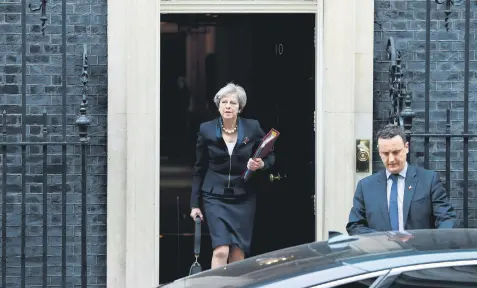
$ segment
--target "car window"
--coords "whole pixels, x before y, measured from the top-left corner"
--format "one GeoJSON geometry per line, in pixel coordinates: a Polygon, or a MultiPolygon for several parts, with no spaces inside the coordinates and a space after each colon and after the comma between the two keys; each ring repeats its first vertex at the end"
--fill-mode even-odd
{"type": "Polygon", "coordinates": [[[374,277],[372,278],[364,279],[357,281],[352,282],[345,284],[339,285],[333,287],[340,288],[366,288],[371,287],[371,285],[375,282],[378,277],[374,277]]]}
{"type": "Polygon", "coordinates": [[[430,287],[428,288],[437,287],[451,287],[455,288],[466,287],[477,287],[477,266],[473,265],[467,266],[443,267],[418,270],[404,272],[400,274],[393,280],[391,285],[385,287],[394,288],[415,288],[430,287]]]}

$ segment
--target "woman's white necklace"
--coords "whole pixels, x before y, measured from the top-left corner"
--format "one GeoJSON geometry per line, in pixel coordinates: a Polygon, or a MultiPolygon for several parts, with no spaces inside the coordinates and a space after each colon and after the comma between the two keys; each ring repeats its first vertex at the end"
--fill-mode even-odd
{"type": "Polygon", "coordinates": [[[233,134],[237,129],[237,125],[232,129],[226,129],[223,125],[222,123],[222,130],[227,134],[233,134]]]}

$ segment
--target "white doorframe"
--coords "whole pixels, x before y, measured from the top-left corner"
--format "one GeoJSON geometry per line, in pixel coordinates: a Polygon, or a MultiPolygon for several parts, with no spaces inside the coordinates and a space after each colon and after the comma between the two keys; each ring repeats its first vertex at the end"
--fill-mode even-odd
{"type": "Polygon", "coordinates": [[[338,0],[292,1],[218,0],[214,2],[205,0],[180,4],[180,0],[167,1],[161,6],[160,0],[134,1],[130,6],[118,1],[108,1],[108,120],[107,247],[107,288],[156,287],[159,283],[159,180],[159,164],[160,62],[160,12],[199,12],[285,13],[289,12],[316,13],[316,148],[316,239],[321,240],[326,238],[326,230],[344,231],[352,201],[356,181],[366,175],[356,173],[354,165],[356,139],[372,139],[374,0],[338,0]]]}
{"type": "Polygon", "coordinates": [[[324,215],[325,184],[324,178],[325,172],[324,147],[324,106],[323,83],[324,76],[323,63],[324,37],[323,39],[324,27],[324,0],[318,0],[317,6],[317,10],[315,18],[316,23],[315,28],[315,86],[316,84],[315,93],[315,199],[315,240],[318,241],[324,239],[324,215]]]}
{"type": "MultiPolygon", "coordinates": [[[[323,81],[323,64],[322,60],[323,54],[323,0],[310,1],[302,0],[274,1],[188,1],[161,1],[158,20],[162,14],[197,13],[292,13],[300,13],[315,14],[315,31],[316,36],[315,49],[315,83],[316,87],[315,98],[316,124],[315,141],[315,182],[315,201],[316,205],[315,222],[315,240],[323,239],[323,232],[324,194],[324,176],[323,141],[323,101],[322,97],[323,81]]],[[[157,30],[159,34],[157,38],[160,42],[160,29],[157,30]]],[[[157,59],[160,59],[160,50],[159,53],[157,59]]],[[[160,70],[160,62],[158,66],[160,70]]],[[[160,107],[156,108],[160,111],[160,107]]]]}
{"type": "Polygon", "coordinates": [[[324,0],[315,0],[311,1],[303,0],[289,0],[285,1],[267,0],[249,1],[251,0],[224,0],[203,0],[199,1],[181,0],[160,1],[160,13],[169,13],[173,14],[186,13],[194,14],[205,13],[320,13],[316,10],[323,5],[319,4],[324,0]]]}

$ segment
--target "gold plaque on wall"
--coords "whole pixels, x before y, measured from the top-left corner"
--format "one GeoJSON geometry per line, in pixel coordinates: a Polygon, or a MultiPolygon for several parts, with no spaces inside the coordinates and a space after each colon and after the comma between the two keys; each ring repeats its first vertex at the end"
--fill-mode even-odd
{"type": "Polygon", "coordinates": [[[369,172],[370,168],[371,155],[370,144],[370,140],[364,139],[359,139],[357,140],[356,141],[356,172],[369,172]]]}

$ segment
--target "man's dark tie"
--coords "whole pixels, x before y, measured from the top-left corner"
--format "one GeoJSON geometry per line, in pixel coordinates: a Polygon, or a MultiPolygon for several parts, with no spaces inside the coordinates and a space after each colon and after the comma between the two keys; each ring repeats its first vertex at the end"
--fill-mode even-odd
{"type": "Polygon", "coordinates": [[[397,187],[399,174],[393,174],[389,176],[392,180],[392,183],[389,202],[389,214],[392,231],[397,231],[399,230],[398,209],[398,191],[397,187]]]}

